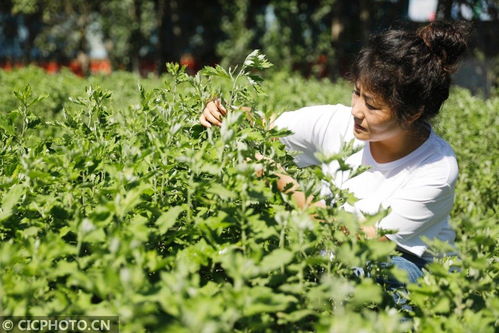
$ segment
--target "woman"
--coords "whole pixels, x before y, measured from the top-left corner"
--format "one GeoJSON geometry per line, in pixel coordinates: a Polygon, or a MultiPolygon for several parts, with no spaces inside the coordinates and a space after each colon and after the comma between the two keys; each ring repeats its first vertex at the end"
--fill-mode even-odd
{"type": "MultiPolygon", "coordinates": [[[[315,152],[334,153],[339,151],[343,143],[353,139],[362,149],[348,158],[347,162],[354,168],[361,165],[370,166],[369,170],[353,178],[340,171],[336,162],[322,166],[325,171],[333,175],[336,186],[350,190],[359,199],[354,206],[344,207],[360,215],[376,213],[380,208],[390,208],[390,213],[374,227],[363,229],[369,237],[377,237],[378,230],[383,229],[393,232],[378,239],[396,243],[401,255],[392,259],[395,265],[408,272],[409,281],[414,282],[423,274],[422,269],[432,258],[424,238],[441,240],[453,244],[455,235],[449,224],[449,214],[453,204],[455,183],[458,173],[456,158],[449,144],[434,133],[428,121],[437,114],[449,94],[450,76],[455,70],[458,61],[465,51],[469,27],[464,23],[433,22],[414,32],[395,30],[372,36],[367,47],[363,48],[353,65],[352,78],[354,85],[351,107],[340,105],[327,105],[307,107],[296,111],[283,113],[275,122],[275,126],[291,130],[293,134],[281,139],[288,149],[301,152],[295,160],[299,167],[321,164],[314,156],[315,152]]],[[[199,120],[205,126],[220,125],[226,110],[218,100],[206,106],[199,120]]],[[[294,187],[293,199],[301,206],[307,205],[307,198],[294,187]]],[[[286,184],[293,181],[289,176],[281,175],[278,186],[282,191],[286,184]]]]}

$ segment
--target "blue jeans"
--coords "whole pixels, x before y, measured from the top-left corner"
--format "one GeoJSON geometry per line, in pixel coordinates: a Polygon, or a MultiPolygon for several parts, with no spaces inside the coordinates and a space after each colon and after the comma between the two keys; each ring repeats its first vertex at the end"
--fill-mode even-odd
{"type": "Polygon", "coordinates": [[[417,279],[424,275],[422,268],[415,263],[402,256],[395,256],[391,258],[391,263],[396,267],[407,272],[409,281],[409,283],[416,283],[417,279]]]}
{"type": "MultiPolygon", "coordinates": [[[[418,278],[422,277],[424,273],[422,270],[426,263],[425,261],[413,255],[403,253],[399,256],[392,256],[389,262],[383,264],[387,266],[394,266],[406,272],[407,272],[409,283],[416,283],[418,278]]],[[[391,291],[392,297],[395,303],[402,308],[406,310],[412,310],[411,306],[407,304],[407,294],[406,285],[392,277],[379,277],[375,279],[380,284],[384,285],[387,291],[391,291]]],[[[364,269],[359,267],[354,267],[354,275],[360,277],[365,275],[364,269]]]]}
{"type": "MultiPolygon", "coordinates": [[[[426,263],[424,260],[407,254],[403,254],[400,256],[395,256],[391,257],[390,264],[406,272],[407,272],[409,283],[416,283],[418,279],[424,275],[422,269],[426,263]]],[[[385,285],[387,290],[392,292],[392,297],[395,303],[403,309],[411,311],[412,307],[408,304],[406,285],[402,283],[394,278],[389,278],[386,280],[379,281],[385,285]]]]}
{"type": "MultiPolygon", "coordinates": [[[[417,279],[424,275],[422,269],[426,263],[422,260],[417,258],[413,258],[404,254],[400,256],[392,256],[390,261],[382,265],[386,266],[394,266],[402,270],[407,272],[409,281],[409,283],[416,283],[417,279]]],[[[385,284],[389,287],[399,288],[400,287],[404,287],[404,284],[398,281],[394,278],[390,278],[386,279],[381,279],[377,281],[385,284]]],[[[364,269],[359,267],[354,267],[354,275],[359,277],[364,275],[364,269]]]]}

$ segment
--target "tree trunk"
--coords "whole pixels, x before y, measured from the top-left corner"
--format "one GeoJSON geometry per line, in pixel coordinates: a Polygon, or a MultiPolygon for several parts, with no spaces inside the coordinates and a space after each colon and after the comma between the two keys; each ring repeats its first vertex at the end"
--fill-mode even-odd
{"type": "Polygon", "coordinates": [[[180,15],[179,2],[175,0],[156,0],[155,3],[157,15],[158,36],[157,55],[157,72],[159,76],[167,70],[165,64],[168,62],[178,62],[180,59],[180,51],[181,46],[180,41],[182,37],[182,28],[180,24],[180,15]]]}
{"type": "Polygon", "coordinates": [[[34,47],[34,42],[39,32],[37,25],[41,20],[41,13],[38,11],[34,13],[26,16],[26,22],[25,24],[28,31],[28,35],[26,40],[23,46],[23,51],[25,59],[24,60],[26,64],[30,64],[34,59],[32,58],[32,54],[34,47]]]}
{"type": "Polygon", "coordinates": [[[142,14],[141,1],[139,0],[133,0],[133,20],[132,25],[133,27],[130,34],[130,42],[129,40],[130,48],[130,58],[129,69],[136,73],[139,73],[140,55],[140,49],[143,44],[143,37],[141,29],[142,25],[141,18],[142,14]]]}
{"type": "Polygon", "coordinates": [[[332,10],[333,17],[331,27],[331,39],[334,50],[334,67],[332,71],[333,79],[340,77],[344,77],[349,70],[354,56],[362,44],[367,40],[370,16],[368,7],[370,2],[366,0],[336,0],[335,4],[332,10]]]}
{"type": "Polygon", "coordinates": [[[371,16],[370,10],[369,8],[373,6],[369,4],[370,0],[360,0],[360,13],[359,17],[360,21],[360,25],[359,26],[361,30],[359,31],[360,35],[361,45],[366,45],[369,37],[370,30],[371,16]]]}
{"type": "Polygon", "coordinates": [[[78,24],[79,32],[79,38],[78,45],[77,58],[81,63],[83,75],[87,76],[90,72],[89,65],[89,54],[87,38],[87,29],[89,24],[90,16],[90,9],[88,3],[83,3],[81,8],[81,12],[79,15],[73,7],[67,7],[66,10],[68,11],[72,11],[71,15],[76,15],[78,24]]]}

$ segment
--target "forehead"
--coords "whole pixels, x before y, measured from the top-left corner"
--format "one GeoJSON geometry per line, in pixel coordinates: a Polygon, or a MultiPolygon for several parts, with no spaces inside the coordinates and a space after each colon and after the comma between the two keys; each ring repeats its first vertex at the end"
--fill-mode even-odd
{"type": "Polygon", "coordinates": [[[356,80],[354,84],[356,88],[360,90],[362,95],[366,100],[367,101],[375,102],[381,105],[386,105],[386,104],[380,94],[374,91],[374,89],[371,89],[369,85],[359,79],[360,80],[356,80]]]}

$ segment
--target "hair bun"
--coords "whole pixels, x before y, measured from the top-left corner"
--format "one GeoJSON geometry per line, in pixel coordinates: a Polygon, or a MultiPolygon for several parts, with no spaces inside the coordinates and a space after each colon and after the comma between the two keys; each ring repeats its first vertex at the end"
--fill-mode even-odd
{"type": "Polygon", "coordinates": [[[469,36],[471,32],[471,25],[467,22],[463,21],[447,22],[436,21],[429,24],[418,29],[417,34],[431,51],[434,54],[439,58],[444,70],[452,74],[457,69],[456,65],[466,50],[469,36]]]}

